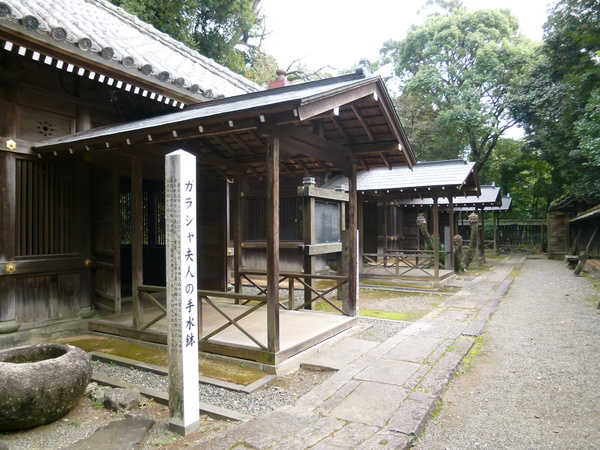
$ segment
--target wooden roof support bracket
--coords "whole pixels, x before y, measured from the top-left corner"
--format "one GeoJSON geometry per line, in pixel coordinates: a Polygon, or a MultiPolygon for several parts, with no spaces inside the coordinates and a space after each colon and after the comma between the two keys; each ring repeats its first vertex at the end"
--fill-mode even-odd
{"type": "Polygon", "coordinates": [[[293,125],[283,125],[279,126],[269,125],[261,126],[258,132],[277,137],[283,141],[286,147],[291,146],[296,147],[296,154],[304,154],[319,160],[326,160],[337,166],[347,177],[351,172],[351,166],[350,157],[352,156],[351,152],[347,149],[334,142],[327,140],[316,135],[305,131],[293,125]]]}

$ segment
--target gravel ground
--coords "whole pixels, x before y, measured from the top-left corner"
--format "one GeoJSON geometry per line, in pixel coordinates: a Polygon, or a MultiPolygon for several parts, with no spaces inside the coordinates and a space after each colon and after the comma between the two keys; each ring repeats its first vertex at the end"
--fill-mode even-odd
{"type": "Polygon", "coordinates": [[[429,424],[417,445],[418,449],[600,449],[600,310],[594,309],[600,298],[599,292],[588,279],[574,276],[563,262],[540,259],[526,261],[520,273],[499,305],[479,343],[481,347],[478,354],[451,383],[444,397],[441,410],[429,424]]]}
{"type": "MultiPolygon", "coordinates": [[[[267,385],[251,394],[236,392],[208,385],[201,385],[199,389],[200,401],[258,417],[282,406],[294,404],[296,400],[327,379],[334,372],[308,370],[301,368],[296,372],[277,378],[267,385]]],[[[18,432],[0,433],[0,450],[3,444],[12,450],[55,449],[63,448],[89,435],[96,429],[112,421],[122,419],[122,413],[115,413],[94,405],[92,400],[85,397],[79,405],[65,417],[54,423],[18,432]]],[[[185,438],[179,438],[168,431],[168,409],[163,406],[150,402],[142,408],[156,423],[151,432],[144,447],[145,449],[168,448],[185,448],[186,444],[195,444],[236,423],[212,419],[202,415],[200,430],[185,438]]],[[[103,363],[93,365],[95,373],[131,383],[164,391],[168,391],[168,381],[166,377],[117,365],[103,363]]],[[[374,341],[382,342],[400,331],[411,323],[368,318],[360,318],[361,324],[364,328],[357,337],[374,341]]]]}

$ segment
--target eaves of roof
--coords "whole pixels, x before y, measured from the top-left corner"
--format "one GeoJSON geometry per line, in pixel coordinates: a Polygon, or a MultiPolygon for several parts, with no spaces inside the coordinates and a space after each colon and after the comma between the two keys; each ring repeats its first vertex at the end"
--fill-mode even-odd
{"type": "Polygon", "coordinates": [[[414,164],[414,155],[395,113],[382,79],[378,77],[365,78],[361,72],[353,75],[215,100],[192,106],[184,110],[132,122],[110,125],[36,143],[32,149],[40,156],[89,157],[131,152],[148,156],[164,156],[168,149],[181,144],[194,149],[201,163],[215,167],[224,167],[229,171],[245,171],[261,177],[265,169],[266,138],[270,136],[279,138],[285,171],[292,173],[333,172],[340,170],[348,174],[352,167],[370,169],[414,164]],[[321,127],[321,133],[315,133],[315,127],[321,127]]]}
{"type": "MultiPolygon", "coordinates": [[[[447,160],[443,161],[425,162],[415,164],[412,169],[400,166],[389,169],[384,168],[372,169],[368,171],[360,171],[357,175],[357,188],[359,192],[370,197],[402,198],[407,199],[415,197],[421,198],[474,195],[480,195],[478,179],[474,169],[475,163],[461,160],[447,160]]],[[[339,185],[347,185],[347,179],[337,178],[331,180],[322,187],[332,189],[339,185]]]]}
{"type": "Polygon", "coordinates": [[[193,103],[217,97],[237,95],[258,90],[258,85],[205,57],[115,6],[104,0],[0,0],[0,39],[5,41],[2,45],[22,47],[54,59],[56,64],[74,65],[98,74],[103,74],[180,101],[184,103],[193,103]]]}

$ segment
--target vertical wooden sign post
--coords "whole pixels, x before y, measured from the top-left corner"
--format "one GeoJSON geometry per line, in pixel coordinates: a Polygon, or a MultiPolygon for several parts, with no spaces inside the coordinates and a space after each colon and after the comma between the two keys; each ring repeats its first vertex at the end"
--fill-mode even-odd
{"type": "Polygon", "coordinates": [[[196,160],[195,156],[182,150],[178,150],[167,155],[165,164],[166,235],[167,274],[169,388],[169,408],[170,414],[169,429],[185,436],[199,427],[199,404],[198,347],[199,319],[198,314],[196,236],[197,229],[196,218],[196,160]]]}

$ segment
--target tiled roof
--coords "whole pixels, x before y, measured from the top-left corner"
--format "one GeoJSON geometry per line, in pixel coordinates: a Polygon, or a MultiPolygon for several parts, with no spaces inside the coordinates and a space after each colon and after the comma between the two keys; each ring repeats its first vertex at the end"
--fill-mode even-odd
{"type": "MultiPolygon", "coordinates": [[[[413,194],[427,197],[429,192],[438,196],[444,193],[454,193],[454,195],[464,195],[465,190],[470,191],[470,195],[476,194],[478,184],[474,169],[475,162],[466,163],[462,160],[444,160],[446,161],[424,162],[415,164],[412,170],[407,167],[399,167],[372,169],[368,171],[361,171],[357,173],[357,190],[370,195],[377,193],[395,195],[399,197],[409,197],[413,194]]],[[[329,189],[334,189],[336,185],[342,184],[348,186],[347,179],[338,177],[329,181],[323,187],[329,189]]]]}
{"type": "MultiPolygon", "coordinates": [[[[499,187],[491,185],[480,185],[481,195],[477,196],[458,196],[453,198],[453,204],[458,208],[463,207],[467,210],[471,210],[474,208],[486,208],[492,206],[501,206],[501,195],[499,187]]],[[[433,204],[433,200],[430,198],[407,199],[397,201],[398,205],[415,206],[429,206],[433,204]]],[[[448,201],[447,198],[440,198],[438,202],[439,205],[448,205],[448,201]]]]}
{"type": "Polygon", "coordinates": [[[201,101],[221,96],[232,96],[260,90],[259,86],[254,83],[194,51],[132,15],[104,0],[0,0],[0,29],[25,34],[27,38],[45,47],[54,47],[77,53],[80,58],[100,57],[106,62],[111,62],[113,70],[148,77],[156,83],[173,91],[186,92],[190,99],[201,101]]]}
{"type": "Polygon", "coordinates": [[[366,80],[358,80],[351,78],[349,80],[334,84],[330,78],[319,82],[309,83],[291,86],[287,88],[262,91],[252,94],[207,102],[185,110],[126,123],[114,124],[37,143],[36,148],[40,149],[58,144],[71,144],[81,141],[122,134],[128,132],[146,130],[150,133],[157,127],[188,122],[193,120],[209,118],[217,116],[225,116],[234,112],[239,113],[252,110],[258,110],[288,103],[301,104],[338,91],[344,89],[349,89],[356,85],[364,83],[366,80]]]}
{"type": "Polygon", "coordinates": [[[146,154],[158,156],[171,150],[169,144],[183,139],[192,140],[198,156],[207,165],[232,171],[248,170],[254,177],[265,174],[266,150],[265,136],[279,137],[283,157],[282,164],[286,172],[302,174],[338,170],[350,173],[351,162],[359,155],[360,161],[357,166],[374,170],[378,167],[414,164],[414,155],[395,113],[382,79],[378,77],[365,78],[363,72],[338,77],[215,100],[194,105],[180,111],[126,123],[113,124],[37,143],[32,147],[39,155],[58,156],[92,154],[119,151],[129,147],[146,154]],[[317,116],[323,125],[322,135],[316,136],[312,131],[311,119],[317,116]]]}

